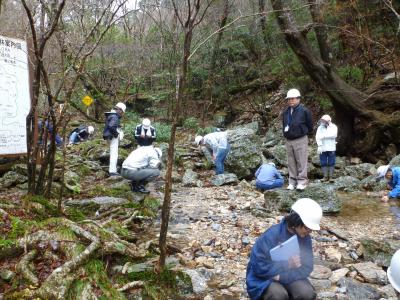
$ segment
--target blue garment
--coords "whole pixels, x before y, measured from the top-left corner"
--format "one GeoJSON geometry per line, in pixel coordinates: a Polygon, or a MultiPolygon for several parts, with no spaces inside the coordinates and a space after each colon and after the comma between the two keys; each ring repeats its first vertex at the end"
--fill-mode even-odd
{"type": "Polygon", "coordinates": [[[393,174],[392,179],[387,183],[392,187],[392,191],[388,192],[390,193],[388,194],[389,198],[396,198],[400,197],[400,167],[391,167],[392,173],[393,174]]]}
{"type": "Polygon", "coordinates": [[[107,140],[111,140],[114,138],[118,138],[119,134],[118,130],[120,127],[120,122],[121,116],[114,110],[109,111],[111,112],[106,112],[105,114],[106,118],[105,123],[105,127],[103,131],[103,139],[107,140]]]}
{"type": "Polygon", "coordinates": [[[258,169],[255,174],[256,178],[256,187],[260,189],[265,190],[283,186],[284,181],[281,175],[276,168],[276,167],[271,164],[262,164],[258,169]]]}
{"type": "Polygon", "coordinates": [[[319,155],[321,167],[330,166],[335,166],[336,158],[336,156],[335,151],[324,151],[319,155]]]}
{"type": "Polygon", "coordinates": [[[230,146],[228,143],[226,148],[218,148],[215,161],[215,170],[217,175],[219,174],[223,174],[224,172],[224,163],[229,152],[231,147],[230,146]]]}
{"type": "Polygon", "coordinates": [[[276,179],[271,183],[261,183],[256,181],[256,188],[260,190],[268,190],[281,187],[283,186],[284,182],[283,178],[281,179],[276,179]]]}
{"type": "Polygon", "coordinates": [[[301,267],[289,269],[288,261],[272,261],[269,252],[272,248],[287,240],[294,235],[288,231],[285,219],[280,223],[272,226],[258,238],[252,249],[247,269],[246,279],[247,289],[250,299],[255,300],[261,299],[262,295],[272,282],[274,276],[279,275],[280,277],[279,283],[285,285],[301,279],[307,279],[313,269],[313,257],[311,237],[309,235],[303,238],[298,236],[300,251],[301,263],[301,267]]]}

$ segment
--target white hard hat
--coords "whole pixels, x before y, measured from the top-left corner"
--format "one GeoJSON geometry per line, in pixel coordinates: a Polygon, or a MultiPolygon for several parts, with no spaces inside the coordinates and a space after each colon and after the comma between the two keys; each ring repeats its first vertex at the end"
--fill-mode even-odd
{"type": "Polygon", "coordinates": [[[199,136],[201,135],[195,137],[195,144],[198,145],[199,145],[201,141],[203,138],[203,136],[199,136]]]}
{"type": "Polygon", "coordinates": [[[390,165],[384,165],[379,167],[378,168],[376,174],[376,178],[379,179],[383,178],[386,174],[390,167],[390,165]]]}
{"type": "Polygon", "coordinates": [[[124,103],[120,102],[116,104],[115,107],[120,108],[125,114],[126,106],[124,103]]]}
{"type": "Polygon", "coordinates": [[[394,288],[399,292],[400,292],[400,250],[397,250],[393,256],[389,267],[387,271],[387,273],[389,281],[393,287],[394,288]]]}
{"type": "Polygon", "coordinates": [[[159,148],[157,147],[153,149],[156,151],[159,158],[159,160],[162,156],[162,150],[159,148]]]}
{"type": "Polygon", "coordinates": [[[88,126],[88,133],[91,134],[94,132],[94,127],[92,126],[88,126]]]}
{"type": "Polygon", "coordinates": [[[148,129],[150,127],[151,123],[150,119],[146,118],[145,117],[142,121],[142,124],[143,128],[148,129]]]}
{"type": "Polygon", "coordinates": [[[331,122],[331,117],[328,115],[323,115],[321,118],[321,120],[323,120],[327,122],[331,122]]]}
{"type": "Polygon", "coordinates": [[[322,216],[322,210],[319,204],[313,200],[309,198],[300,198],[292,205],[291,209],[299,215],[304,225],[313,230],[320,230],[320,223],[322,216]]]}
{"type": "Polygon", "coordinates": [[[266,164],[273,165],[271,166],[276,167],[275,163],[273,162],[269,162],[266,164]]]}
{"type": "Polygon", "coordinates": [[[287,93],[286,99],[293,98],[297,98],[301,97],[299,90],[295,89],[290,89],[287,93]]]}

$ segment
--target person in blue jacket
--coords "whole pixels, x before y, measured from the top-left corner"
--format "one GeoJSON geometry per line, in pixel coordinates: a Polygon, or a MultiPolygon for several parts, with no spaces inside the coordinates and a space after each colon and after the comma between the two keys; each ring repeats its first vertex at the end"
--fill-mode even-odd
{"type": "Polygon", "coordinates": [[[276,168],[275,164],[272,162],[268,162],[270,163],[263,164],[259,167],[255,174],[256,178],[256,188],[260,190],[267,190],[279,187],[282,187],[284,183],[284,180],[282,176],[276,168]]]}
{"type": "Polygon", "coordinates": [[[313,270],[313,255],[311,238],[309,234],[314,230],[319,230],[322,216],[322,210],[319,204],[313,200],[308,198],[300,198],[292,206],[291,212],[278,224],[272,226],[257,239],[252,249],[247,269],[246,279],[247,289],[250,299],[255,300],[287,300],[292,299],[313,300],[317,297],[314,289],[307,278],[313,270]],[[300,251],[300,255],[296,255],[289,258],[289,260],[276,261],[272,261],[270,254],[270,250],[295,235],[297,235],[300,251]]]}
{"type": "Polygon", "coordinates": [[[396,167],[388,165],[383,165],[385,166],[380,166],[377,170],[377,180],[379,180],[384,178],[386,179],[389,186],[392,190],[389,192],[385,192],[381,199],[383,202],[387,202],[390,198],[400,198],[400,167],[396,167]]]}

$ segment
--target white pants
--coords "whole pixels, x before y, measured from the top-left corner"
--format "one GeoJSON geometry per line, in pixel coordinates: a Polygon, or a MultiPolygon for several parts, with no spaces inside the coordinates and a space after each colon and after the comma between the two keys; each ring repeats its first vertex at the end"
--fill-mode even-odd
{"type": "Polygon", "coordinates": [[[118,153],[119,140],[118,138],[114,138],[110,140],[110,149],[109,168],[109,173],[117,173],[117,169],[118,153]]]}

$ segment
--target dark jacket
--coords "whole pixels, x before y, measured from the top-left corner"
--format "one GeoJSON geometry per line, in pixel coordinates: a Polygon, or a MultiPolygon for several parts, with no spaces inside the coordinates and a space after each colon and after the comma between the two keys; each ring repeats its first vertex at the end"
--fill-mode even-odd
{"type": "Polygon", "coordinates": [[[74,129],[70,134],[69,136],[71,136],[75,131],[77,134],[77,141],[75,142],[80,142],[85,140],[89,138],[89,133],[88,126],[84,125],[80,125],[79,127],[74,129]]]}
{"type": "Polygon", "coordinates": [[[148,129],[144,129],[145,136],[143,137],[141,137],[142,127],[141,123],[140,125],[137,125],[134,134],[134,136],[137,142],[140,146],[147,146],[152,145],[153,141],[155,141],[156,137],[156,131],[154,127],[150,126],[150,128],[148,129]],[[150,137],[147,132],[149,129],[150,131],[150,137]]]}
{"type": "Polygon", "coordinates": [[[279,282],[286,285],[298,280],[307,278],[313,269],[313,255],[311,238],[309,235],[303,238],[298,236],[299,247],[300,249],[301,267],[289,269],[288,261],[272,261],[270,255],[270,250],[280,244],[287,240],[294,235],[288,231],[285,219],[280,223],[272,226],[257,239],[252,249],[249,262],[247,267],[246,280],[247,289],[250,299],[255,300],[261,299],[262,295],[272,282],[274,276],[279,275],[280,279],[279,282]]]}
{"type": "Polygon", "coordinates": [[[283,134],[285,138],[289,140],[293,140],[304,136],[310,134],[313,130],[312,120],[310,111],[306,107],[299,103],[294,109],[292,115],[290,112],[292,107],[288,107],[283,113],[283,134]],[[289,126],[289,130],[285,132],[286,126],[289,126]]]}
{"type": "Polygon", "coordinates": [[[119,134],[117,130],[120,126],[120,118],[121,118],[115,111],[111,111],[105,113],[106,118],[104,131],[103,132],[103,138],[106,140],[110,140],[114,138],[118,138],[119,134]]]}

